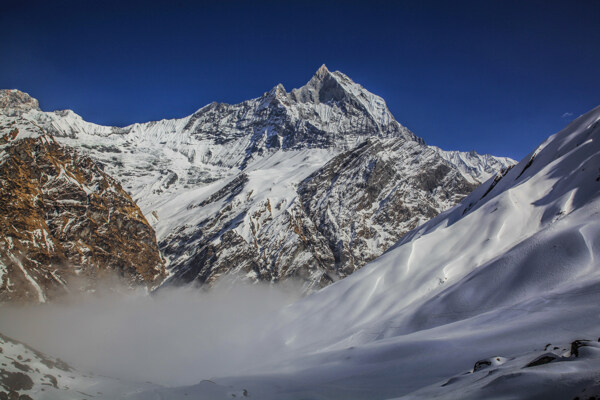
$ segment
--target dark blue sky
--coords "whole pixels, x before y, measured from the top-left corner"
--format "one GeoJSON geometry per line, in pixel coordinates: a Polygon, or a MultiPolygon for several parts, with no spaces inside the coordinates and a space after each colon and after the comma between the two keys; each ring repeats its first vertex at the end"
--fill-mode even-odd
{"type": "Polygon", "coordinates": [[[56,1],[16,1],[0,5],[0,25],[4,29],[0,41],[0,88],[18,88],[39,99],[43,110],[71,108],[87,120],[103,124],[121,125],[165,118],[182,117],[212,101],[235,103],[258,96],[280,82],[289,90],[303,85],[323,62],[332,70],[339,70],[386,100],[396,118],[428,142],[449,149],[470,150],[522,158],[546,137],[560,129],[574,117],[600,104],[600,1],[417,1],[413,2],[349,1],[290,2],[226,1],[188,3],[174,0],[166,2],[56,1]]]}

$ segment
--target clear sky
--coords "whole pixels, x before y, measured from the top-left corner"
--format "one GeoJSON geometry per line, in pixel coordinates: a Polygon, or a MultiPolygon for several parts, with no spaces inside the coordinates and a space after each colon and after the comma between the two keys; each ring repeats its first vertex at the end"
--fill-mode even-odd
{"type": "Polygon", "coordinates": [[[384,99],[397,120],[430,143],[446,149],[473,150],[521,159],[543,140],[577,116],[600,104],[600,1],[440,1],[388,2],[376,1],[217,1],[213,2],[151,1],[4,1],[0,6],[0,25],[3,31],[0,41],[0,88],[18,88],[37,98],[43,110],[70,108],[91,122],[123,126],[135,122],[187,116],[210,101],[235,103],[261,95],[280,82],[289,90],[304,84],[323,62],[332,70],[339,70],[384,99]]]}

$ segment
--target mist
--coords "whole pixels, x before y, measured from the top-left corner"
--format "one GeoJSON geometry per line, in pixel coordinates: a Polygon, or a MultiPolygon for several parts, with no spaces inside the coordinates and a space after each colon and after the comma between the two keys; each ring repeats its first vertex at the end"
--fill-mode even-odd
{"type": "Polygon", "coordinates": [[[53,357],[59,357],[79,370],[127,380],[147,381],[166,386],[192,385],[204,379],[242,372],[261,363],[275,360],[279,355],[275,348],[284,341],[274,333],[275,316],[285,306],[300,298],[300,289],[292,285],[281,287],[222,283],[210,290],[191,288],[166,289],[152,295],[142,292],[101,291],[91,296],[74,296],[58,303],[24,306],[0,305],[0,332],[25,343],[53,357]]]}

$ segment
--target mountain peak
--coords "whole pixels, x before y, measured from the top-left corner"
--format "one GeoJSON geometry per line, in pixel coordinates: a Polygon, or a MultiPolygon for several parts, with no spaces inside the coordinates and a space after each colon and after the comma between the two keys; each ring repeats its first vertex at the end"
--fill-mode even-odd
{"type": "Polygon", "coordinates": [[[314,75],[314,76],[319,78],[321,79],[330,74],[330,72],[324,63],[316,72],[314,75]]]}
{"type": "Polygon", "coordinates": [[[295,100],[300,102],[323,103],[333,100],[334,101],[340,101],[346,97],[346,93],[343,87],[338,81],[335,75],[329,71],[324,63],[316,72],[307,84],[298,89],[295,89],[290,93],[295,100]]]}
{"type": "Polygon", "coordinates": [[[2,89],[0,92],[0,109],[19,113],[28,111],[32,109],[40,110],[38,100],[37,100],[26,93],[15,89],[2,89]]]}
{"type": "Polygon", "coordinates": [[[269,93],[273,93],[275,95],[279,95],[283,94],[284,95],[286,94],[285,87],[280,83],[273,88],[271,90],[269,93]]]}
{"type": "Polygon", "coordinates": [[[263,94],[261,98],[261,103],[259,107],[262,108],[266,107],[275,101],[282,101],[287,95],[284,86],[280,83],[279,83],[269,91],[263,94]]]}

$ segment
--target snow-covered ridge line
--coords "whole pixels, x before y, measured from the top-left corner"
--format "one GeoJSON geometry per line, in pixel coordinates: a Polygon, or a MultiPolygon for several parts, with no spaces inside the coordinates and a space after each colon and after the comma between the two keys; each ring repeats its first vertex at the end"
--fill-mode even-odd
{"type": "Polygon", "coordinates": [[[481,155],[474,151],[467,152],[459,151],[451,151],[443,150],[436,146],[429,146],[439,153],[442,158],[454,165],[458,167],[460,171],[470,182],[475,183],[485,181],[492,177],[499,171],[504,170],[516,164],[515,161],[507,157],[499,157],[486,154],[481,155]]]}
{"type": "Polygon", "coordinates": [[[16,132],[15,140],[46,132],[60,142],[92,157],[129,192],[155,230],[163,252],[170,263],[172,278],[182,282],[210,282],[226,273],[235,271],[246,279],[275,281],[288,277],[300,277],[309,287],[318,288],[347,275],[380,254],[406,231],[453,205],[479,183],[511,164],[512,160],[477,155],[454,157],[428,146],[393,117],[382,98],[371,93],[341,72],[331,72],[323,65],[303,87],[287,92],[281,84],[259,97],[237,104],[211,103],[185,118],[134,124],[122,128],[101,126],[87,122],[71,111],[42,112],[28,95],[0,90],[0,99],[11,106],[0,113],[0,133],[16,132]],[[337,211],[333,212],[300,197],[298,190],[311,184],[302,182],[312,174],[345,174],[346,179],[337,181],[324,175],[310,179],[334,185],[326,196],[337,211]],[[335,157],[361,157],[347,169],[347,162],[335,157]],[[213,191],[234,190],[218,199],[211,196],[213,191]],[[379,171],[385,171],[390,182],[377,181],[379,171]],[[369,187],[370,192],[354,191],[352,186],[369,187]],[[367,151],[356,150],[367,142],[367,151]],[[360,218],[347,218],[355,211],[360,218]],[[347,210],[334,204],[348,204],[347,210]],[[403,179],[399,173],[402,169],[407,175],[403,179]]]}

